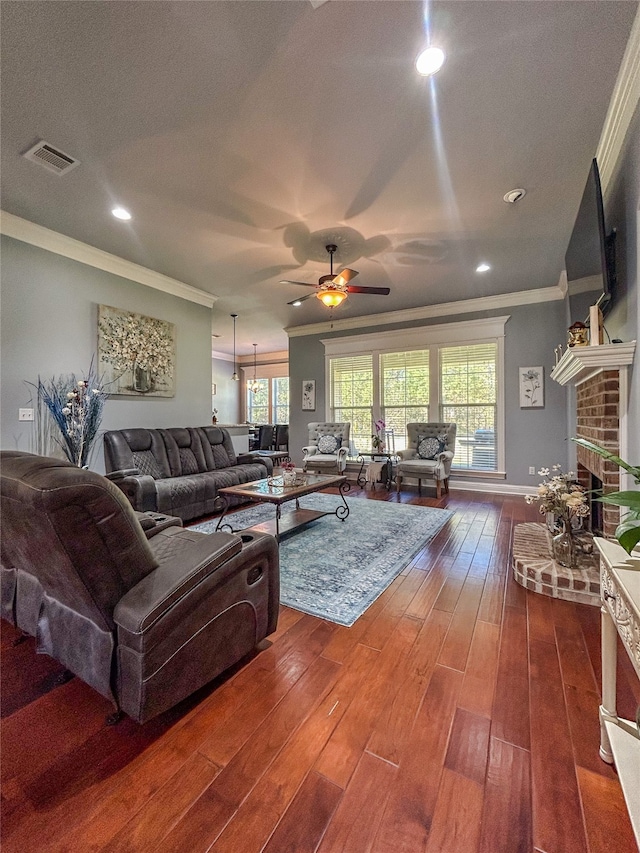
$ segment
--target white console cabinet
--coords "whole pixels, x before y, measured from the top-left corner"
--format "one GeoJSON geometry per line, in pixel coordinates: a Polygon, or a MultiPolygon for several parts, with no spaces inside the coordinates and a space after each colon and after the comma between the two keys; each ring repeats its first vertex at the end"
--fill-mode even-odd
{"type": "Polygon", "coordinates": [[[600,708],[601,741],[600,756],[604,761],[615,764],[623,791],[637,843],[640,849],[640,735],[637,721],[629,721],[619,717],[616,708],[616,673],[617,639],[618,634],[640,679],[640,556],[630,556],[617,543],[597,537],[595,543],[600,553],[602,656],[602,704],[600,708]]]}

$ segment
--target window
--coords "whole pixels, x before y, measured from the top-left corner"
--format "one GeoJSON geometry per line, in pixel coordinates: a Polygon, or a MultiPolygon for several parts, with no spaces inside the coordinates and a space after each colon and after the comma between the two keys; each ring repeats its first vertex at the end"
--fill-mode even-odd
{"type": "Polygon", "coordinates": [[[260,424],[289,424],[289,377],[281,377],[257,378],[259,389],[254,393],[247,388],[246,395],[246,419],[249,423],[260,424]]]}
{"type": "Polygon", "coordinates": [[[406,423],[429,420],[429,350],[415,350],[410,352],[384,353],[380,356],[381,417],[384,421],[387,429],[393,429],[396,450],[404,449],[406,445],[406,423]]]}
{"type": "Polygon", "coordinates": [[[456,452],[453,463],[455,468],[488,472],[504,471],[502,374],[504,326],[509,317],[497,317],[492,319],[437,325],[373,335],[361,335],[324,341],[329,378],[328,419],[351,422],[351,436],[357,449],[370,449],[374,421],[381,418],[394,432],[396,450],[405,449],[407,440],[406,423],[421,421],[455,421],[457,426],[456,452]]]}
{"type": "Polygon", "coordinates": [[[331,360],[330,397],[331,418],[336,422],[351,422],[350,441],[358,448],[364,449],[370,446],[371,441],[373,394],[372,355],[362,355],[331,360]]]}
{"type": "Polygon", "coordinates": [[[496,375],[497,347],[495,343],[440,348],[440,420],[457,422],[456,450],[453,462],[453,467],[491,470],[496,470],[496,427],[497,393],[496,375]]]}

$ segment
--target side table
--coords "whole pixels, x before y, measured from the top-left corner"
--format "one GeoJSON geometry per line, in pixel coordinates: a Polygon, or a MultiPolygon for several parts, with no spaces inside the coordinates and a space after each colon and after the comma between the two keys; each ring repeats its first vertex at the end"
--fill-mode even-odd
{"type": "Polygon", "coordinates": [[[601,613],[602,648],[602,704],[599,710],[601,730],[600,757],[608,763],[615,763],[637,843],[640,849],[640,734],[637,721],[633,722],[618,717],[616,706],[616,676],[617,636],[619,635],[637,674],[640,679],[640,556],[630,556],[618,543],[595,537],[596,547],[600,553],[601,589],[602,602],[601,613]]]}
{"type": "Polygon", "coordinates": [[[368,458],[371,462],[375,462],[379,460],[385,460],[380,475],[380,481],[384,483],[387,489],[389,489],[393,480],[393,462],[397,459],[396,454],[388,452],[375,450],[370,451],[360,452],[357,457],[356,461],[360,463],[360,469],[357,478],[357,483],[360,487],[364,487],[368,481],[365,465],[368,458]]]}

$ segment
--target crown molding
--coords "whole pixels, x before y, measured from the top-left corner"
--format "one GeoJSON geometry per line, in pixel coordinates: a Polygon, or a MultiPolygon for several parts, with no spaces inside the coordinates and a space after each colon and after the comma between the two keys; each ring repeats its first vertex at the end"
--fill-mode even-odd
{"type": "Polygon", "coordinates": [[[290,338],[375,326],[376,327],[439,317],[445,317],[490,310],[497,310],[516,306],[563,300],[564,295],[559,286],[550,287],[457,301],[394,311],[381,314],[368,315],[346,319],[329,321],[301,326],[288,327],[284,330],[290,338]]]}
{"type": "Polygon", "coordinates": [[[630,35],[620,67],[596,152],[603,194],[606,194],[611,185],[616,165],[624,144],[627,132],[640,97],[640,7],[633,22],[630,35]]]}
{"type": "Polygon", "coordinates": [[[214,295],[84,243],[4,211],[0,211],[0,233],[29,244],[84,264],[206,307],[212,308],[218,297],[214,295]]]}

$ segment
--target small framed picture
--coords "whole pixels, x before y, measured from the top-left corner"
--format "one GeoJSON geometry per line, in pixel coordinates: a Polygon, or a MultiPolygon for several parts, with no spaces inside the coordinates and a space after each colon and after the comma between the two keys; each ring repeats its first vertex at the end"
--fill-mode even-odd
{"type": "Polygon", "coordinates": [[[315,411],[316,405],[316,384],[315,380],[303,380],[302,385],[302,411],[315,411]]]}
{"type": "Polygon", "coordinates": [[[523,367],[519,368],[519,396],[521,408],[539,408],[544,407],[544,371],[542,366],[536,366],[534,367],[523,367]]]}

